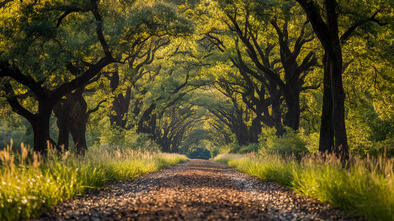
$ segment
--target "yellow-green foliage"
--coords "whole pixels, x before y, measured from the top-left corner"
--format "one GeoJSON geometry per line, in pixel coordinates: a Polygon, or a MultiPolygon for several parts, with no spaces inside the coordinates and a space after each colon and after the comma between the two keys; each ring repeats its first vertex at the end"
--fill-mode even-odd
{"type": "Polygon", "coordinates": [[[167,154],[156,152],[142,151],[138,151],[127,148],[96,147],[89,150],[84,157],[77,157],[67,152],[59,154],[54,151],[49,151],[48,155],[43,159],[22,144],[20,153],[14,154],[9,146],[6,150],[0,152],[0,220],[14,220],[27,219],[38,215],[43,209],[48,208],[66,199],[72,198],[91,189],[101,186],[108,182],[134,178],[150,172],[156,171],[162,168],[187,160],[186,156],[175,154],[167,154]]]}
{"type": "Polygon", "coordinates": [[[301,194],[321,200],[322,202],[326,202],[336,207],[341,207],[351,215],[358,216],[368,220],[394,220],[394,183],[393,174],[394,159],[390,159],[382,157],[375,159],[366,158],[368,159],[351,158],[349,164],[344,167],[340,161],[333,156],[326,156],[324,161],[322,156],[310,156],[303,158],[301,162],[291,158],[284,158],[278,155],[256,155],[252,154],[244,155],[230,154],[218,155],[214,160],[220,162],[224,162],[237,169],[263,179],[271,180],[290,187],[301,194]]]}
{"type": "Polygon", "coordinates": [[[276,128],[263,128],[261,137],[259,139],[259,144],[261,148],[260,151],[270,154],[274,154],[278,153],[284,156],[290,156],[292,155],[300,158],[308,152],[307,146],[309,142],[307,142],[307,136],[301,131],[295,131],[290,128],[286,128],[286,133],[280,136],[276,135],[276,128]]]}

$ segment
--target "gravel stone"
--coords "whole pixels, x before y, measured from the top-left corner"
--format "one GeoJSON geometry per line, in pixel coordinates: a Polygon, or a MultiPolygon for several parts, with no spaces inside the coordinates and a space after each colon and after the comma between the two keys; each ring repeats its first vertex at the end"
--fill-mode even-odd
{"type": "Polygon", "coordinates": [[[302,196],[276,183],[259,179],[237,171],[224,164],[203,160],[194,160],[176,165],[170,168],[134,179],[108,185],[72,200],[68,200],[45,212],[37,220],[79,220],[94,221],[105,220],[353,220],[343,215],[343,212],[317,200],[302,196]]]}

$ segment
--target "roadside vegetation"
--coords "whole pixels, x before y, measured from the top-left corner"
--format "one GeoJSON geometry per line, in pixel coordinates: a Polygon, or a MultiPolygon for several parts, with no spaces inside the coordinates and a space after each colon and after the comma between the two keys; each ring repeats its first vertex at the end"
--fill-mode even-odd
{"type": "Polygon", "coordinates": [[[320,155],[309,155],[299,160],[294,157],[287,157],[277,154],[249,153],[251,154],[221,154],[214,158],[214,161],[225,163],[234,168],[260,178],[277,182],[290,188],[303,195],[318,199],[335,207],[339,207],[345,210],[349,215],[361,218],[367,220],[394,220],[394,185],[393,172],[394,160],[380,156],[381,157],[375,159],[368,156],[364,160],[357,157],[350,157],[348,164],[344,167],[339,159],[332,155],[328,155],[324,157],[320,155]]]}
{"type": "Polygon", "coordinates": [[[102,186],[110,182],[135,178],[144,174],[156,171],[174,164],[189,160],[184,155],[163,153],[157,151],[147,150],[141,150],[124,147],[102,146],[89,148],[84,156],[77,156],[67,151],[59,153],[54,150],[50,150],[45,158],[34,152],[28,147],[22,144],[20,150],[16,151],[12,151],[12,145],[0,152],[0,220],[22,220],[34,217],[40,214],[43,210],[51,207],[64,200],[76,197],[78,195],[102,186]]]}

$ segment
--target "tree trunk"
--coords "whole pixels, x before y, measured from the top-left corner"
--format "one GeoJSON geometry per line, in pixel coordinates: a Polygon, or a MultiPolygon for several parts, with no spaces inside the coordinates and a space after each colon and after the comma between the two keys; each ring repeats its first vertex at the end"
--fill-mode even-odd
{"type": "Polygon", "coordinates": [[[285,130],[281,121],[282,119],[282,111],[280,107],[281,106],[279,97],[278,95],[278,98],[274,98],[276,97],[271,95],[272,101],[272,117],[274,120],[274,124],[277,131],[276,134],[279,136],[283,135],[285,132],[285,130]]]}
{"type": "Polygon", "coordinates": [[[236,110],[236,120],[237,120],[236,124],[235,124],[237,128],[233,128],[237,131],[237,135],[238,143],[240,146],[244,146],[249,144],[249,140],[248,129],[247,125],[244,122],[243,115],[243,111],[239,110],[236,110]]]}
{"type": "Polygon", "coordinates": [[[324,70],[324,86],[322,120],[319,151],[329,151],[341,157],[345,162],[348,158],[348,147],[345,123],[344,109],[344,103],[345,97],[342,82],[342,56],[338,25],[338,5],[336,0],[325,0],[322,7],[319,6],[315,1],[297,0],[303,8],[307,15],[317,36],[325,49],[324,70]],[[320,9],[325,8],[325,17],[323,20],[320,9]]]}
{"type": "Polygon", "coordinates": [[[63,117],[56,116],[58,117],[57,124],[59,130],[58,141],[58,146],[64,150],[68,150],[69,148],[69,130],[67,121],[64,119],[59,119],[61,118],[65,118],[62,116],[63,117]]]}
{"type": "Polygon", "coordinates": [[[112,107],[115,113],[116,114],[111,114],[110,119],[111,125],[113,125],[121,128],[126,129],[126,127],[128,119],[127,119],[129,107],[131,96],[131,87],[126,88],[126,94],[124,95],[121,93],[117,95],[114,99],[113,103],[113,107],[112,107]]]}
{"type": "Polygon", "coordinates": [[[347,160],[349,156],[348,153],[349,152],[348,147],[346,130],[345,123],[345,110],[344,106],[345,96],[343,87],[342,82],[342,56],[340,50],[335,58],[330,56],[328,58],[331,80],[331,84],[332,92],[331,90],[332,100],[332,125],[334,136],[334,147],[332,151],[338,156],[342,158],[343,160],[347,160]]]}
{"type": "Polygon", "coordinates": [[[294,130],[298,130],[299,129],[300,119],[300,92],[298,91],[289,91],[291,92],[287,92],[285,96],[286,100],[286,104],[288,109],[284,119],[284,125],[294,130]]]}
{"type": "Polygon", "coordinates": [[[69,129],[70,131],[69,125],[73,107],[74,107],[76,101],[69,96],[67,96],[67,99],[61,101],[57,104],[55,106],[53,110],[55,115],[57,119],[57,125],[59,130],[58,141],[58,145],[59,147],[63,147],[64,151],[69,149],[69,129]]]}
{"type": "Polygon", "coordinates": [[[261,118],[261,114],[255,118],[252,122],[252,125],[249,130],[249,142],[252,143],[258,143],[258,136],[261,134],[262,130],[261,122],[262,122],[261,118]]]}
{"type": "Polygon", "coordinates": [[[323,103],[321,119],[320,137],[319,144],[319,151],[322,153],[331,153],[334,145],[334,137],[332,115],[333,106],[332,101],[332,94],[331,83],[330,72],[329,67],[330,67],[327,55],[325,55],[323,60],[324,66],[324,74],[323,103]]]}
{"type": "Polygon", "coordinates": [[[75,153],[80,154],[84,154],[87,149],[86,139],[85,135],[86,131],[86,125],[88,121],[89,117],[89,115],[86,102],[82,95],[82,93],[76,95],[76,102],[73,108],[71,116],[69,123],[69,127],[71,135],[72,135],[75,147],[75,153]]]}
{"type": "MultiPolygon", "coordinates": [[[[152,116],[152,114],[154,111],[156,107],[155,104],[153,104],[146,110],[145,110],[139,122],[138,123],[137,132],[140,133],[147,133],[153,135],[154,133],[154,129],[153,131],[151,130],[155,128],[151,128],[153,120],[152,118],[156,116],[152,116]]],[[[154,119],[155,121],[157,120],[155,119],[154,119]]]]}
{"type": "Polygon", "coordinates": [[[86,135],[86,127],[87,119],[80,122],[80,124],[76,127],[74,127],[70,128],[70,132],[73,138],[73,139],[75,146],[75,153],[79,155],[83,155],[86,151],[87,150],[86,135]]]}
{"type": "Polygon", "coordinates": [[[39,101],[39,109],[36,115],[35,114],[35,119],[33,123],[32,121],[32,126],[34,134],[34,150],[40,152],[41,154],[45,154],[47,150],[48,145],[52,145],[51,146],[56,148],[56,147],[55,143],[51,140],[50,135],[50,118],[52,110],[52,102],[48,101],[39,101]]]}

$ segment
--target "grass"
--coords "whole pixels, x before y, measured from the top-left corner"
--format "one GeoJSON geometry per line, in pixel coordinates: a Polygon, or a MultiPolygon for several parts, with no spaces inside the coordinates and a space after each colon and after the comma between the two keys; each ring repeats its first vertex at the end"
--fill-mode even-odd
{"type": "Polygon", "coordinates": [[[281,184],[285,185],[306,196],[318,199],[335,207],[339,207],[345,210],[349,215],[359,217],[366,220],[394,220],[394,185],[393,172],[394,160],[382,157],[375,159],[369,158],[363,159],[352,157],[349,164],[344,168],[340,161],[333,156],[327,156],[324,161],[321,156],[310,156],[304,157],[300,162],[290,157],[286,158],[276,155],[255,155],[251,154],[245,155],[227,154],[217,156],[214,161],[226,163],[239,170],[264,179],[275,181],[281,184]]]}
{"type": "Polygon", "coordinates": [[[0,152],[0,220],[16,220],[27,219],[38,216],[43,210],[49,208],[66,199],[69,199],[110,182],[134,178],[150,172],[153,172],[168,166],[189,160],[184,156],[176,154],[169,154],[154,152],[133,150],[128,148],[124,148],[102,147],[89,149],[84,157],[78,157],[68,152],[60,154],[50,150],[47,157],[43,158],[22,144],[21,151],[17,153],[13,152],[11,146],[0,152]]]}

